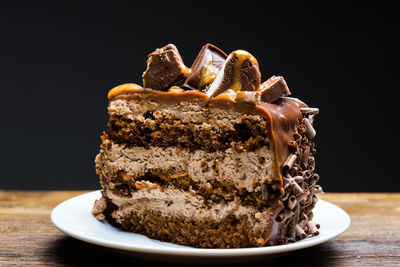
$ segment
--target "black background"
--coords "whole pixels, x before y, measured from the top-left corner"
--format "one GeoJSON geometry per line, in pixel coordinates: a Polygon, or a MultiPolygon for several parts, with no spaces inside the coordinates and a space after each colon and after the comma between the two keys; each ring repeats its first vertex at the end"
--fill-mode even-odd
{"type": "Polygon", "coordinates": [[[259,60],[263,81],[272,75],[284,75],[293,95],[314,107],[319,107],[321,112],[316,121],[317,137],[317,170],[321,177],[320,183],[327,192],[364,191],[400,191],[398,168],[399,150],[398,113],[399,68],[398,55],[399,43],[393,38],[400,33],[394,7],[381,2],[350,6],[346,4],[319,5],[305,3],[263,2],[258,4],[248,1],[240,3],[232,1],[217,6],[214,1],[189,1],[178,3],[149,1],[139,6],[133,1],[124,3],[108,2],[33,2],[3,3],[0,9],[0,61],[1,115],[0,189],[98,189],[99,185],[94,169],[94,158],[98,151],[102,131],[106,129],[107,91],[117,85],[129,82],[141,84],[141,74],[145,70],[147,53],[172,42],[178,47],[187,66],[191,65],[202,45],[209,41],[228,53],[237,49],[244,49],[250,52],[259,60]]]}

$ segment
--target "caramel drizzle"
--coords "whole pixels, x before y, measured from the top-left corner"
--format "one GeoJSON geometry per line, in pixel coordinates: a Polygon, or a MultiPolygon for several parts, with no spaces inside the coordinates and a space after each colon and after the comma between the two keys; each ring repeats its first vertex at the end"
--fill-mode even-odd
{"type": "Polygon", "coordinates": [[[210,97],[218,90],[224,80],[226,73],[226,69],[228,65],[232,60],[236,59],[234,63],[233,68],[232,76],[226,89],[231,89],[236,92],[240,91],[242,89],[241,74],[241,70],[242,66],[245,61],[249,61],[258,66],[258,63],[254,56],[252,56],[249,52],[242,50],[236,50],[231,53],[226,60],[221,70],[216,77],[210,87],[207,91],[207,96],[210,97]]]}
{"type": "Polygon", "coordinates": [[[242,90],[241,75],[240,71],[242,66],[245,61],[250,61],[254,64],[258,65],[258,63],[256,59],[249,52],[242,50],[237,50],[233,52],[232,51],[232,56],[236,57],[238,59],[237,60],[233,69],[232,85],[231,85],[230,89],[232,89],[236,92],[242,90]]]}

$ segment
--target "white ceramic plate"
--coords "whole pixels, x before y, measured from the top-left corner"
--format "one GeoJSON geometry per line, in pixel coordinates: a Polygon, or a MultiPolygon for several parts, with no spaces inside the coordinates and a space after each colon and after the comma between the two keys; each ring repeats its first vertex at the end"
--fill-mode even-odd
{"type": "Polygon", "coordinates": [[[277,254],[305,248],[317,245],[325,242],[337,236],[345,231],[350,226],[350,218],[347,213],[340,208],[324,200],[319,200],[314,210],[314,217],[313,221],[321,225],[319,236],[308,238],[291,244],[267,247],[232,249],[204,249],[178,245],[151,239],[143,235],[125,232],[115,228],[107,223],[100,222],[92,216],[91,210],[95,200],[100,198],[100,191],[94,191],[67,200],[55,207],[51,214],[51,219],[54,225],[60,230],[66,234],[77,239],[91,243],[124,251],[133,254],[137,253],[142,255],[144,254],[154,258],[155,255],[162,256],[214,258],[235,258],[253,256],[259,256],[277,254]]]}

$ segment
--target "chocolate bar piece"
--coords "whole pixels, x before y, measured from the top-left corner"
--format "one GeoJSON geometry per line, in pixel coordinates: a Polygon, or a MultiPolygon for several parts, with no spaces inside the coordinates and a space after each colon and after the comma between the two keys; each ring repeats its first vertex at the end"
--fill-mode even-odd
{"type": "Polygon", "coordinates": [[[236,91],[256,91],[259,89],[261,81],[261,76],[257,60],[249,53],[243,50],[236,50],[229,55],[224,64],[222,68],[213,82],[210,86],[206,93],[208,97],[214,97],[224,92],[229,89],[236,91]]]}
{"type": "Polygon", "coordinates": [[[181,81],[185,79],[190,73],[190,69],[185,66],[181,57],[175,45],[170,44],[149,54],[147,62],[147,70],[143,74],[143,84],[145,88],[150,88],[156,90],[164,91],[181,81]]]}
{"type": "Polygon", "coordinates": [[[208,85],[212,83],[218,74],[224,63],[227,57],[227,55],[221,50],[213,45],[208,43],[209,44],[204,45],[198,55],[191,67],[191,73],[182,86],[183,87],[190,90],[201,90],[205,89],[208,85]]]}
{"type": "Polygon", "coordinates": [[[259,103],[260,99],[260,92],[256,91],[239,91],[236,96],[235,101],[240,102],[256,105],[259,103]]]}
{"type": "Polygon", "coordinates": [[[282,97],[287,96],[291,94],[284,78],[280,76],[272,76],[272,77],[262,84],[259,90],[261,94],[261,100],[268,103],[271,103],[282,97]]]}

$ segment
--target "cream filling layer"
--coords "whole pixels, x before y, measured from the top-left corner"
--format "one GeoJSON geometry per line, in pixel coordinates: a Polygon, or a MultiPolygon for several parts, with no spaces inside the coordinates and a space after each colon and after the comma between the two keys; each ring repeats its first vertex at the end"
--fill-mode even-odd
{"type": "Polygon", "coordinates": [[[249,192],[257,192],[265,190],[265,184],[271,183],[276,180],[275,175],[274,153],[268,145],[251,152],[239,152],[230,148],[224,151],[208,152],[201,150],[192,151],[175,147],[152,147],[148,148],[140,147],[130,147],[109,141],[111,145],[107,145],[96,158],[96,167],[101,170],[107,178],[107,173],[123,170],[125,174],[129,176],[133,179],[142,177],[151,171],[162,172],[170,172],[172,170],[178,174],[187,174],[195,183],[205,183],[216,180],[221,183],[233,184],[237,189],[245,189],[249,192]]]}

